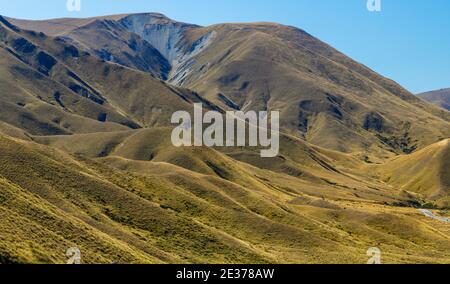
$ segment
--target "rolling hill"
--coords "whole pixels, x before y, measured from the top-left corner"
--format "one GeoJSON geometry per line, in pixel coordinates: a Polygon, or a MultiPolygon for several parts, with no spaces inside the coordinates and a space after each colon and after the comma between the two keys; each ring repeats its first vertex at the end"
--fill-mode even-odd
{"type": "Polygon", "coordinates": [[[193,150],[191,157],[199,161],[198,167],[192,171],[168,162],[161,162],[167,154],[163,153],[153,161],[127,159],[120,151],[107,157],[92,159],[79,154],[75,156],[38,144],[0,135],[1,155],[0,204],[2,213],[0,247],[1,263],[64,263],[66,248],[75,246],[81,249],[84,263],[316,263],[364,263],[366,247],[377,244],[386,252],[383,256],[386,263],[413,262],[427,263],[449,262],[448,248],[450,242],[445,224],[436,225],[433,220],[420,215],[415,209],[383,205],[396,198],[388,197],[389,191],[357,188],[363,186],[346,183],[356,188],[312,182],[287,175],[260,169],[235,161],[212,149],[193,150]],[[203,159],[218,166],[222,172],[216,172],[204,166],[206,173],[201,173],[203,159]]]}
{"type": "Polygon", "coordinates": [[[303,31],[296,28],[272,23],[222,24],[205,27],[175,21],[156,13],[106,16],[86,19],[62,19],[31,21],[0,17],[0,208],[0,263],[65,263],[67,247],[80,247],[83,263],[367,263],[367,248],[377,246],[382,250],[384,263],[450,263],[450,225],[423,216],[416,208],[432,205],[438,214],[448,214],[449,202],[448,139],[450,135],[450,113],[414,96],[394,82],[377,74],[303,31]],[[194,103],[200,102],[209,110],[279,110],[281,115],[280,152],[276,158],[261,158],[257,147],[174,147],[170,142],[172,112],[183,110],[192,112],[194,103]]]}
{"type": "Polygon", "coordinates": [[[409,156],[400,156],[395,158],[378,168],[385,175],[384,180],[398,188],[420,193],[435,199],[441,198],[447,202],[447,206],[449,205],[448,201],[450,187],[449,183],[450,179],[449,175],[450,149],[449,145],[450,139],[447,139],[432,145],[409,156]]]}

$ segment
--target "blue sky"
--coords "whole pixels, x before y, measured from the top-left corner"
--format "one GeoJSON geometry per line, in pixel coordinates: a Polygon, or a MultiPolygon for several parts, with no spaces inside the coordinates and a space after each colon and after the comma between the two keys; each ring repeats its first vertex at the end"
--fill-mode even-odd
{"type": "Polygon", "coordinates": [[[414,93],[442,88],[450,88],[450,0],[381,0],[382,12],[369,12],[366,7],[367,0],[81,0],[81,12],[69,12],[66,8],[66,0],[0,0],[0,14],[11,17],[31,19],[40,19],[64,17],[85,17],[112,14],[138,12],[160,12],[176,20],[204,25],[226,22],[272,21],[301,28],[383,75],[396,81],[414,93]]]}

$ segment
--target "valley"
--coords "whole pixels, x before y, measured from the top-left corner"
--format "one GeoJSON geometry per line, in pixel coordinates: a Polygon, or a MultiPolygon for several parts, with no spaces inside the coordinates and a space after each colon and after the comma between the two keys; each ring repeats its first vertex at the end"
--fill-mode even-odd
{"type": "Polygon", "coordinates": [[[450,217],[450,112],[415,96],[395,82],[376,73],[300,29],[273,23],[247,23],[219,24],[206,27],[176,21],[157,13],[143,13],[80,19],[75,18],[32,21],[0,17],[0,263],[66,263],[66,249],[74,246],[80,249],[84,263],[367,263],[367,248],[380,247],[384,263],[450,263],[450,224],[424,215],[425,210],[434,216],[450,217]],[[274,157],[261,157],[262,147],[216,145],[175,147],[170,139],[175,126],[171,115],[180,111],[191,117],[195,116],[194,105],[201,104],[205,112],[214,111],[224,116],[228,112],[279,112],[279,150],[274,157]]]}

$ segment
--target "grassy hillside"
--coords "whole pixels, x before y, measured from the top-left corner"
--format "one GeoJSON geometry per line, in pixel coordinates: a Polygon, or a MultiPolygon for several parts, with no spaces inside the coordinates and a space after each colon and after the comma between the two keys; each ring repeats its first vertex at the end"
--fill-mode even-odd
{"type": "MultiPolygon", "coordinates": [[[[54,35],[64,35],[92,50],[100,51],[102,42],[110,42],[113,47],[123,45],[122,35],[128,31],[156,48],[169,63],[171,70],[166,80],[172,84],[189,88],[223,109],[258,110],[280,110],[282,128],[291,135],[304,138],[308,142],[329,149],[347,153],[375,162],[391,157],[395,154],[410,153],[450,136],[450,116],[448,112],[433,106],[417,98],[394,82],[377,74],[300,29],[271,23],[235,24],[225,24],[203,27],[176,22],[158,13],[122,15],[87,19],[59,19],[48,21],[34,21],[10,20],[17,25],[54,35]],[[104,40],[110,34],[121,35],[111,40],[104,40]]],[[[133,63],[122,61],[123,65],[144,70],[133,63]]],[[[135,50],[135,54],[146,55],[146,48],[135,50]]],[[[119,50],[128,50],[124,46],[119,50]]]]}
{"type": "Polygon", "coordinates": [[[401,156],[394,158],[382,166],[377,167],[382,179],[397,188],[417,193],[435,200],[441,200],[449,207],[450,179],[449,173],[450,163],[450,148],[449,143],[450,139],[447,139],[430,146],[409,156],[401,156]]]}
{"type": "Polygon", "coordinates": [[[72,31],[68,36],[75,41],[74,43],[105,60],[110,61],[139,70],[150,73],[161,79],[166,79],[171,69],[170,63],[160,53],[160,52],[147,42],[137,35],[129,31],[114,21],[106,20],[98,20],[72,31]]]}
{"type": "Polygon", "coordinates": [[[415,97],[394,82],[382,77],[300,30],[272,23],[226,24],[204,27],[173,21],[159,14],[138,14],[82,19],[60,19],[45,21],[28,21],[0,18],[0,232],[0,263],[63,263],[67,261],[66,250],[71,247],[80,248],[84,263],[366,263],[368,247],[380,247],[383,263],[450,263],[450,224],[425,217],[417,208],[432,207],[435,214],[448,216],[450,186],[449,157],[450,113],[415,97]],[[181,110],[192,111],[196,102],[202,102],[206,110],[279,110],[281,114],[280,153],[276,158],[260,158],[260,148],[242,147],[174,147],[170,140],[172,128],[170,119],[173,112],[181,110]]]}
{"type": "Polygon", "coordinates": [[[20,128],[25,128],[33,134],[47,135],[122,130],[126,127],[137,128],[144,126],[169,125],[171,113],[180,110],[192,110],[191,103],[196,102],[203,102],[206,108],[212,105],[194,92],[184,89],[170,86],[149,74],[108,62],[77,48],[62,38],[52,38],[35,32],[25,31],[0,23],[0,48],[2,64],[0,71],[2,75],[0,80],[4,112],[4,121],[20,128]],[[33,122],[20,125],[21,118],[11,117],[10,112],[15,116],[25,117],[33,122]],[[126,126],[114,125],[110,123],[120,124],[126,126]]]}
{"type": "Polygon", "coordinates": [[[364,263],[366,247],[379,244],[386,250],[385,262],[448,262],[447,248],[450,241],[445,231],[447,224],[433,227],[432,222],[411,209],[401,209],[354,200],[348,201],[320,198],[300,192],[278,189],[269,181],[263,182],[253,175],[261,175],[262,171],[230,162],[241,171],[246,169],[235,183],[212,174],[200,174],[167,163],[129,160],[116,156],[94,160],[73,157],[47,147],[2,136],[0,140],[2,161],[1,198],[2,214],[6,214],[0,223],[3,232],[0,243],[0,253],[4,262],[63,262],[65,249],[72,246],[81,247],[84,262],[177,262],[225,262],[229,263],[282,262],[364,263]],[[248,182],[245,188],[238,183],[248,182]]]}
{"type": "Polygon", "coordinates": [[[273,24],[260,23],[258,24],[227,24],[208,27],[190,34],[195,39],[212,31],[216,33],[214,40],[205,51],[197,56],[194,64],[189,66],[182,85],[197,90],[201,95],[224,108],[231,108],[247,110],[258,109],[280,110],[282,127],[293,135],[304,137],[308,142],[330,149],[348,153],[361,152],[370,153],[371,159],[387,157],[389,152],[408,153],[450,136],[449,113],[438,109],[421,101],[394,83],[376,74],[302,31],[294,28],[273,24]],[[436,127],[430,128],[430,123],[436,127]]]}

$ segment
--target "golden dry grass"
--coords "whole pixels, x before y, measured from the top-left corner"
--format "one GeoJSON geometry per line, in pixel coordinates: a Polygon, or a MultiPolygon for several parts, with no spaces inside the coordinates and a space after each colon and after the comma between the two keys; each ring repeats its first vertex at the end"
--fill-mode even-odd
{"type": "MultiPolygon", "coordinates": [[[[367,263],[366,251],[370,247],[380,247],[384,263],[450,263],[450,224],[425,217],[415,207],[436,207],[435,214],[448,217],[449,195],[448,138],[450,134],[449,113],[417,99],[393,82],[378,75],[303,32],[293,28],[268,23],[219,25],[205,28],[194,27],[186,31],[186,48],[208,32],[215,31],[215,39],[209,48],[197,56],[183,85],[200,92],[201,96],[188,89],[172,86],[147,73],[102,60],[65,40],[12,28],[0,23],[0,193],[0,263],[62,263],[66,261],[65,249],[75,246],[81,248],[83,263],[367,263]],[[208,108],[229,109],[218,92],[244,110],[280,110],[282,119],[280,156],[272,159],[262,159],[257,148],[176,148],[171,145],[169,123],[171,114],[178,109],[192,111],[192,102],[203,102],[208,108]],[[51,68],[42,59],[41,51],[53,58],[55,64],[51,68]]],[[[31,23],[35,29],[49,32],[54,35],[67,35],[82,26],[96,27],[97,19],[63,19],[31,23]]],[[[13,21],[24,27],[31,27],[29,22],[13,21]]],[[[117,21],[126,15],[102,18],[117,21]]],[[[159,15],[160,25],[171,21],[159,15]]],[[[128,39],[129,34],[122,33],[122,39],[128,39]]]]}
{"type": "MultiPolygon", "coordinates": [[[[2,162],[0,169],[2,176],[1,205],[8,218],[2,218],[2,235],[0,249],[3,258],[13,262],[64,262],[64,248],[76,245],[82,249],[85,262],[152,262],[168,262],[249,263],[262,262],[285,263],[364,263],[368,246],[379,246],[385,252],[384,261],[393,263],[406,262],[449,262],[448,247],[450,243],[447,224],[425,218],[414,209],[393,207],[356,198],[345,199],[343,193],[326,198],[327,187],[298,180],[298,187],[293,186],[289,176],[264,171],[229,159],[219,153],[206,149],[204,155],[217,164],[219,158],[230,174],[229,181],[214,174],[204,174],[163,162],[139,161],[113,156],[96,160],[70,156],[51,148],[28,142],[2,137],[0,141],[2,162]],[[306,187],[315,188],[311,193],[306,187]],[[234,178],[235,171],[240,173],[234,178]]],[[[336,187],[329,190],[345,191],[336,187]]]]}

